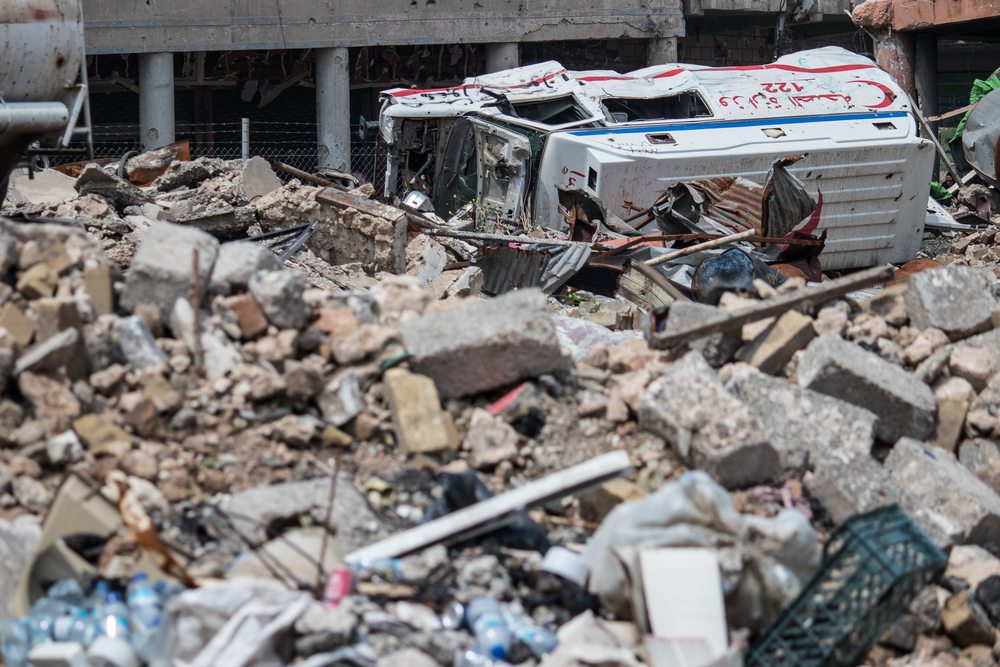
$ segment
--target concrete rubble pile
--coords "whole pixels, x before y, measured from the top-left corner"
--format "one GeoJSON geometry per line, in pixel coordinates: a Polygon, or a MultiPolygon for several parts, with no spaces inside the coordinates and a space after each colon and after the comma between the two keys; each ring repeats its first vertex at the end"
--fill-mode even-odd
{"type": "MultiPolygon", "coordinates": [[[[418,232],[405,210],[370,200],[370,186],[346,193],[279,179],[255,158],[245,165],[214,160],[176,162],[148,188],[137,188],[96,165],[86,168],[60,201],[18,202],[4,213],[41,216],[33,222],[0,219],[0,617],[22,616],[55,580],[40,576],[56,549],[83,586],[130,579],[152,562],[151,578],[172,581],[152,644],[135,644],[135,664],[472,665],[740,665],[742,652],[819,569],[821,543],[850,517],[895,503],[949,559],[945,577],[919,592],[867,656],[867,665],[996,665],[1000,646],[1000,303],[994,295],[997,275],[976,264],[992,252],[995,228],[954,242],[951,262],[906,275],[906,282],[771,316],[658,351],[636,331],[612,331],[532,288],[485,299],[474,246],[418,232]],[[320,220],[304,251],[284,263],[270,250],[249,240],[220,242],[220,237],[268,232],[320,220]],[[58,515],[97,496],[121,515],[113,531],[69,527],[57,536],[58,515]],[[482,628],[482,597],[502,601],[508,644],[482,628]],[[697,605],[684,640],[696,641],[700,663],[673,653],[680,621],[697,605]],[[85,484],[79,502],[59,501],[76,483],[85,484]],[[505,507],[494,515],[473,517],[475,507],[505,507]]],[[[725,293],[718,307],[677,301],[668,309],[667,331],[816,289],[793,277],[776,289],[760,281],[754,295],[725,293]]]]}

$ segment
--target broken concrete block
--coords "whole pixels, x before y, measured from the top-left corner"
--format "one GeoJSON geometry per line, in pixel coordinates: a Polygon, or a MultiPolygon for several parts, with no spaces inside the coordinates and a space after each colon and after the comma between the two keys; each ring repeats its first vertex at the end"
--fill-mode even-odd
{"type": "Polygon", "coordinates": [[[26,371],[40,371],[49,370],[61,367],[66,364],[75,349],[80,338],[79,332],[73,328],[69,328],[26,350],[17,360],[13,369],[14,376],[26,371]]]}
{"type": "Polygon", "coordinates": [[[768,439],[760,420],[749,412],[745,405],[729,393],[699,352],[690,352],[680,360],[667,367],[661,376],[653,381],[640,396],[638,408],[639,427],[663,438],[690,467],[706,471],[718,482],[728,488],[741,488],[773,479],[780,470],[780,460],[777,452],[768,439]]]}
{"type": "Polygon", "coordinates": [[[281,181],[275,174],[267,160],[259,156],[254,156],[245,163],[240,173],[240,187],[247,202],[253,202],[261,197],[282,187],[281,181]]]}
{"type": "Polygon", "coordinates": [[[140,206],[153,201],[152,196],[141,190],[133,184],[110,173],[96,165],[88,165],[78,177],[74,186],[81,195],[96,194],[109,201],[119,212],[130,206],[140,206]]]}
{"type": "Polygon", "coordinates": [[[973,387],[977,393],[984,389],[992,376],[996,373],[997,366],[989,352],[983,349],[963,346],[959,346],[951,350],[948,361],[948,365],[952,375],[967,380],[973,387]]]}
{"type": "Polygon", "coordinates": [[[328,609],[310,609],[297,619],[294,626],[297,637],[295,644],[296,655],[309,656],[318,653],[331,651],[339,647],[349,645],[353,638],[354,630],[358,623],[357,615],[344,604],[328,609]]]}
{"type": "Polygon", "coordinates": [[[956,454],[960,462],[970,470],[974,472],[981,467],[1000,460],[1000,445],[998,441],[985,438],[974,438],[963,441],[959,446],[956,454]]]}
{"type": "Polygon", "coordinates": [[[31,179],[24,169],[16,169],[10,176],[10,187],[7,194],[6,203],[13,204],[57,205],[77,198],[78,194],[74,187],[76,179],[53,169],[45,169],[34,173],[31,179]]]}
{"type": "Polygon", "coordinates": [[[935,352],[947,346],[949,342],[949,338],[945,332],[935,327],[927,327],[921,332],[905,350],[904,359],[908,364],[915,366],[919,364],[928,358],[935,352]]]}
{"type": "Polygon", "coordinates": [[[218,331],[202,333],[200,337],[205,373],[208,378],[222,378],[234,368],[243,364],[243,359],[239,352],[223,333],[218,331]]]}
{"type": "Polygon", "coordinates": [[[35,329],[34,321],[27,316],[15,303],[7,301],[0,310],[0,327],[4,328],[16,339],[18,347],[22,349],[26,348],[31,341],[34,335],[35,329]]]}
{"type": "Polygon", "coordinates": [[[106,265],[86,267],[84,271],[85,290],[90,298],[96,316],[108,315],[114,312],[114,290],[110,267],[106,265]]]}
{"type": "Polygon", "coordinates": [[[41,522],[38,516],[22,515],[13,520],[0,519],[0,602],[0,619],[6,619],[16,615],[13,610],[16,589],[34,549],[41,536],[41,522]]]}
{"type": "Polygon", "coordinates": [[[363,411],[365,406],[358,381],[352,369],[344,369],[339,371],[329,380],[316,400],[324,421],[338,427],[342,426],[350,421],[363,411]]]}
{"type": "MultiPolygon", "coordinates": [[[[719,367],[731,360],[742,342],[740,330],[714,334],[684,343],[686,349],[700,352],[709,364],[714,367],[719,367]]],[[[724,311],[714,306],[685,301],[677,301],[670,306],[665,332],[670,333],[696,325],[720,315],[724,311]]]]}
{"type": "Polygon", "coordinates": [[[317,319],[310,327],[310,329],[320,331],[334,338],[345,336],[355,331],[359,325],[359,321],[352,311],[347,307],[319,310],[317,319]]]}
{"type": "Polygon", "coordinates": [[[16,289],[28,299],[35,299],[50,296],[53,292],[58,282],[58,276],[46,263],[38,263],[22,273],[16,282],[16,289]]]}
{"type": "Polygon", "coordinates": [[[994,641],[994,633],[992,625],[986,613],[972,598],[972,591],[960,591],[949,598],[941,611],[941,622],[945,631],[956,645],[962,648],[975,644],[981,644],[992,645],[994,641]]]}
{"type": "Polygon", "coordinates": [[[46,264],[54,275],[60,276],[77,262],[69,256],[65,246],[57,235],[50,233],[44,233],[39,236],[30,240],[23,245],[18,260],[18,266],[22,271],[41,263],[46,264]]]}
{"type": "Polygon", "coordinates": [[[937,411],[937,420],[934,435],[926,442],[954,453],[963,434],[966,415],[968,410],[969,404],[966,400],[948,397],[944,398],[936,397],[937,411]]]}
{"type": "Polygon", "coordinates": [[[444,272],[444,268],[447,263],[447,253],[442,245],[425,234],[420,234],[407,244],[406,253],[407,264],[406,273],[417,277],[424,287],[430,287],[439,276],[444,272]]]}
{"type": "Polygon", "coordinates": [[[616,506],[625,501],[631,501],[640,500],[648,494],[641,487],[634,483],[622,478],[617,478],[598,487],[594,488],[579,495],[579,509],[581,518],[592,523],[601,523],[604,519],[616,506]]]}
{"type": "Polygon", "coordinates": [[[59,298],[45,298],[39,299],[33,304],[36,311],[36,342],[42,342],[56,334],[68,328],[82,329],[82,322],[77,307],[76,300],[71,297],[63,297],[59,298]]]}
{"type": "Polygon", "coordinates": [[[187,227],[161,222],[151,226],[144,236],[134,256],[126,278],[121,304],[126,311],[132,312],[138,303],[148,303],[159,307],[162,315],[169,318],[177,298],[191,298],[194,270],[194,250],[198,248],[198,277],[199,293],[203,299],[206,294],[219,246],[218,241],[207,233],[187,227]]]}
{"type": "Polygon", "coordinates": [[[544,292],[533,288],[507,293],[488,302],[477,302],[405,321],[400,324],[404,345],[413,355],[412,363],[415,370],[431,378],[443,398],[458,397],[493,389],[548,372],[568,368],[568,363],[562,356],[544,292]]]}
{"type": "Polygon", "coordinates": [[[436,278],[432,286],[433,290],[439,299],[475,296],[481,292],[485,279],[483,271],[478,267],[468,267],[458,270],[446,271],[436,278]]]}
{"type": "Polygon", "coordinates": [[[915,379],[902,369],[838,337],[824,336],[813,340],[808,346],[798,367],[798,383],[802,386],[840,399],[871,411],[879,417],[875,436],[886,442],[894,442],[900,437],[908,436],[924,440],[933,432],[936,404],[930,387],[915,379]]]}
{"type": "Polygon", "coordinates": [[[284,376],[286,383],[288,396],[294,400],[307,400],[317,395],[324,388],[324,379],[321,364],[314,363],[310,360],[300,361],[289,359],[284,363],[284,376]]]}
{"type": "Polygon", "coordinates": [[[985,389],[977,396],[970,406],[966,419],[966,431],[969,437],[983,436],[988,437],[1000,437],[1000,374],[992,378],[985,389]]]}
{"type": "Polygon", "coordinates": [[[830,457],[838,457],[841,462],[847,457],[868,456],[873,445],[877,417],[867,410],[833,397],[809,390],[760,372],[747,364],[733,364],[725,386],[734,395],[761,421],[772,445],[778,453],[782,471],[787,473],[804,471],[808,467],[815,467],[817,472],[830,457]]]}
{"type": "Polygon", "coordinates": [[[768,374],[774,375],[782,371],[795,352],[805,347],[816,335],[813,328],[812,319],[796,311],[790,310],[781,315],[774,323],[740,354],[740,359],[768,374]]]}
{"type": "Polygon", "coordinates": [[[285,270],[277,271],[259,271],[250,278],[249,289],[255,301],[270,322],[281,329],[301,329],[306,325],[310,312],[308,305],[302,300],[302,292],[305,286],[305,280],[301,275],[285,270]]]}
{"type": "Polygon", "coordinates": [[[50,465],[60,466],[77,462],[83,459],[84,455],[84,450],[80,441],[75,432],[70,429],[58,435],[54,436],[46,441],[46,451],[50,465]]]}
{"type": "Polygon", "coordinates": [[[883,465],[890,485],[899,491],[899,504],[906,513],[939,547],[946,549],[953,544],[977,544],[994,550],[1000,542],[1000,498],[950,453],[939,448],[933,448],[911,438],[902,438],[893,448],[883,465]]]}
{"type": "Polygon", "coordinates": [[[248,289],[251,276],[260,271],[277,271],[283,268],[279,258],[269,249],[250,241],[239,241],[222,244],[219,249],[215,264],[211,274],[210,289],[213,294],[230,294],[248,289]]]}
{"type": "Polygon", "coordinates": [[[35,513],[39,513],[48,508],[52,501],[53,495],[40,481],[24,476],[19,476],[12,482],[12,493],[20,505],[29,511],[35,513]]]}
{"type": "Polygon", "coordinates": [[[487,411],[481,408],[477,408],[473,410],[465,442],[466,447],[471,450],[470,465],[476,470],[491,470],[502,461],[515,459],[518,454],[518,432],[504,420],[494,417],[487,411]]]}
{"type": "Polygon", "coordinates": [[[255,204],[262,227],[268,231],[283,229],[291,226],[317,221],[321,223],[305,245],[329,264],[338,265],[360,262],[369,274],[384,271],[395,274],[404,274],[406,269],[406,239],[408,220],[404,212],[396,208],[354,195],[333,190],[307,186],[296,189],[281,188],[259,199],[255,204]]]}
{"type": "Polygon", "coordinates": [[[91,413],[72,421],[72,428],[81,441],[93,455],[97,456],[113,449],[116,444],[121,443],[131,446],[131,437],[119,427],[105,420],[98,415],[91,413]]]}
{"type": "Polygon", "coordinates": [[[459,437],[449,414],[442,410],[439,396],[434,381],[425,376],[397,368],[387,370],[383,377],[387,399],[388,398],[399,443],[410,453],[432,453],[458,448],[459,437]]]}
{"type": "Polygon", "coordinates": [[[992,295],[991,286],[996,279],[989,272],[962,265],[953,264],[944,268],[921,272],[911,277],[908,283],[904,298],[911,325],[921,330],[931,326],[942,330],[954,341],[991,329],[992,312],[1000,305],[992,295]]]}
{"type": "Polygon", "coordinates": [[[237,295],[225,299],[222,305],[231,312],[236,321],[240,335],[244,339],[252,339],[264,333],[268,327],[268,322],[256,303],[250,295],[237,295]]]}
{"type": "Polygon", "coordinates": [[[138,315],[117,319],[113,332],[117,343],[122,353],[134,369],[142,369],[168,362],[169,358],[156,344],[154,339],[142,319],[138,315]]]}
{"type": "Polygon", "coordinates": [[[32,406],[35,416],[44,422],[46,432],[50,434],[60,433],[69,428],[71,422],[81,414],[80,402],[70,390],[66,383],[55,377],[25,371],[18,376],[18,386],[22,394],[32,406]]]}

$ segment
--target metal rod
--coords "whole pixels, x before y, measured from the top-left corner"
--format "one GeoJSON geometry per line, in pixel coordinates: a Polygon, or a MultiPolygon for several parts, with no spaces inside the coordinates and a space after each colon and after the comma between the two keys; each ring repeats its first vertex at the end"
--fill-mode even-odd
{"type": "Polygon", "coordinates": [[[544,239],[540,239],[524,236],[514,236],[476,232],[459,231],[455,230],[425,229],[424,233],[433,236],[443,236],[462,239],[466,239],[486,241],[509,242],[523,244],[536,244],[566,246],[574,246],[584,242],[562,240],[544,239]]]}
{"type": "Polygon", "coordinates": [[[845,295],[851,292],[879,283],[888,281],[896,270],[891,266],[880,266],[846,276],[813,288],[805,288],[744,308],[719,315],[686,328],[674,332],[666,333],[655,332],[656,322],[650,317],[651,331],[646,333],[650,347],[654,349],[668,349],[687,340],[693,340],[716,333],[738,330],[745,324],[781,314],[794,308],[817,305],[845,295]]]}
{"type": "Polygon", "coordinates": [[[308,173],[285,164],[273,158],[270,163],[273,168],[283,171],[295,177],[308,182],[325,187],[329,187],[346,192],[348,189],[340,185],[317,176],[308,173]]]}
{"type": "Polygon", "coordinates": [[[675,252],[644,262],[648,267],[656,266],[703,250],[707,250],[727,245],[733,243],[749,239],[757,234],[756,230],[751,229],[741,233],[718,238],[714,240],[684,248],[675,252]]]}
{"type": "Polygon", "coordinates": [[[957,171],[949,156],[946,153],[935,135],[931,130],[927,122],[923,117],[913,100],[909,99],[912,111],[920,125],[933,143],[939,156],[940,156],[956,183],[962,183],[962,178],[957,171]]]}

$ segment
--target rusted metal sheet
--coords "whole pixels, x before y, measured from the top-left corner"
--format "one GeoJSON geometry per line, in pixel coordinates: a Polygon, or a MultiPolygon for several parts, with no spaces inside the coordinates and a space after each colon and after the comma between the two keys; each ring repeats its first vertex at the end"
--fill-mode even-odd
{"type": "Polygon", "coordinates": [[[746,229],[754,229],[760,233],[762,190],[760,185],[744,178],[717,177],[690,183],[706,197],[707,215],[715,220],[732,222],[746,229]]]}
{"type": "Polygon", "coordinates": [[[541,249],[512,247],[508,245],[483,249],[482,258],[477,264],[484,271],[484,282],[483,291],[495,295],[501,294],[511,290],[529,287],[540,287],[548,294],[552,293],[580,270],[591,256],[591,251],[588,244],[580,243],[567,248],[555,248],[541,249]]]}

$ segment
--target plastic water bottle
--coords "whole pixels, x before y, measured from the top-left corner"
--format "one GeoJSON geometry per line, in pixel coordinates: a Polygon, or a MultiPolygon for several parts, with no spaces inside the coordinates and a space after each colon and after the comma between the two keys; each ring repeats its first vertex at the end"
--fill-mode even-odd
{"type": "Polygon", "coordinates": [[[110,591],[109,584],[103,580],[98,580],[94,585],[91,595],[87,598],[86,605],[86,609],[90,612],[96,615],[99,609],[106,601],[108,592],[110,591]]]}
{"type": "Polygon", "coordinates": [[[115,592],[108,592],[106,601],[100,608],[98,613],[101,623],[100,627],[101,633],[111,638],[117,638],[129,640],[130,634],[130,613],[128,607],[122,602],[120,593],[115,592]]]}
{"type": "Polygon", "coordinates": [[[27,656],[31,647],[29,623],[27,618],[20,618],[16,619],[9,619],[0,621],[0,653],[2,653],[4,664],[8,667],[28,667],[27,656]]]}
{"type": "Polygon", "coordinates": [[[534,656],[540,659],[546,654],[551,652],[557,647],[559,642],[557,636],[547,629],[537,626],[530,617],[518,606],[511,605],[504,608],[502,613],[512,635],[526,645],[534,656]]]}
{"type": "Polygon", "coordinates": [[[503,660],[507,655],[510,649],[511,637],[510,631],[502,615],[499,603],[495,599],[484,597],[479,597],[472,600],[467,609],[467,620],[477,640],[479,648],[488,656],[495,660],[503,660]]]}
{"type": "Polygon", "coordinates": [[[466,613],[465,608],[459,601],[452,600],[444,608],[441,618],[441,623],[444,628],[456,630],[460,629],[464,626],[466,613]]]}
{"type": "Polygon", "coordinates": [[[72,606],[83,608],[86,604],[86,599],[83,590],[75,578],[67,578],[58,582],[49,588],[47,592],[47,597],[62,601],[72,606]]]}
{"type": "Polygon", "coordinates": [[[37,644],[53,640],[53,626],[56,618],[69,613],[70,607],[65,602],[47,597],[43,597],[35,602],[32,606],[27,617],[32,647],[37,644]]]}
{"type": "Polygon", "coordinates": [[[486,654],[480,647],[474,647],[465,651],[455,662],[455,667],[510,667],[509,663],[503,660],[495,658],[486,654]]]}
{"type": "Polygon", "coordinates": [[[55,641],[66,642],[77,642],[86,647],[91,643],[99,631],[95,618],[87,613],[84,609],[77,607],[71,609],[70,613],[56,618],[53,624],[53,637],[55,641]]]}
{"type": "Polygon", "coordinates": [[[358,581],[368,581],[376,577],[380,578],[386,581],[391,581],[404,578],[402,572],[400,559],[391,558],[379,558],[375,559],[364,559],[356,563],[350,565],[351,572],[358,581]]]}
{"type": "Polygon", "coordinates": [[[127,590],[127,600],[134,632],[146,633],[154,631],[159,625],[162,601],[145,572],[137,572],[127,590]]]}

